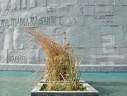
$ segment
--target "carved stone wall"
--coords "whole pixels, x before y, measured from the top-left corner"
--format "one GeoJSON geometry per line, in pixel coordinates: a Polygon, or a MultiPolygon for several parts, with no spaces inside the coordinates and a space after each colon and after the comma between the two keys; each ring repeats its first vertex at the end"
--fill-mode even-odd
{"type": "Polygon", "coordinates": [[[61,37],[63,32],[67,32],[67,42],[70,42],[72,47],[74,48],[75,56],[81,58],[83,64],[95,64],[106,65],[123,64],[127,64],[127,0],[0,0],[0,63],[12,63],[27,64],[31,64],[38,63],[38,61],[44,60],[45,57],[43,52],[33,37],[29,35],[25,32],[24,27],[36,27],[41,29],[47,33],[53,36],[59,43],[63,43],[61,37]]]}

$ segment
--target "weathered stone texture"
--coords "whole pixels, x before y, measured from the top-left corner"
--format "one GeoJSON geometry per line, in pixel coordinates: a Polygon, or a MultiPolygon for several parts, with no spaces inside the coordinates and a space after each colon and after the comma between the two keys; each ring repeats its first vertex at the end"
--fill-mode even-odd
{"type": "MultiPolygon", "coordinates": [[[[0,0],[0,63],[29,63],[33,64],[34,63],[38,63],[42,62],[45,58],[44,52],[41,49],[34,37],[30,36],[24,29],[26,27],[36,27],[50,35],[59,43],[61,44],[69,42],[71,43],[71,47],[74,48],[75,53],[74,53],[76,57],[82,58],[82,64],[95,64],[93,65],[99,64],[104,65],[127,64],[126,48],[127,46],[127,18],[126,20],[127,14],[127,0],[0,0]],[[63,40],[62,35],[63,32],[66,32],[67,40],[65,41],[63,40]]],[[[94,69],[88,69],[93,71],[96,70],[102,71],[99,67],[94,69]]],[[[12,71],[12,68],[8,69],[12,71]]],[[[108,70],[114,70],[113,68],[108,70]]],[[[103,69],[106,71],[108,69],[103,69]]]]}

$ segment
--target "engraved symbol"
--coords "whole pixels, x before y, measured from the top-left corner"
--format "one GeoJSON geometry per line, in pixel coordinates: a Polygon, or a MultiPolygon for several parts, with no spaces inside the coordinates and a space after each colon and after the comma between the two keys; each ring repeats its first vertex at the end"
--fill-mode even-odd
{"type": "Polygon", "coordinates": [[[0,14],[1,12],[1,5],[0,7],[0,14]]]}
{"type": "Polygon", "coordinates": [[[75,23],[77,23],[76,18],[73,18],[73,19],[70,24],[75,23]]]}
{"type": "Polygon", "coordinates": [[[11,8],[11,0],[9,0],[5,10],[4,15],[7,15],[9,12],[11,8]]]}
{"type": "Polygon", "coordinates": [[[107,50],[106,47],[107,46],[114,45],[115,43],[115,39],[113,35],[105,35],[107,36],[102,36],[102,38],[106,40],[111,40],[107,43],[102,43],[103,51],[105,53],[114,52],[114,49],[107,50]]]}
{"type": "Polygon", "coordinates": [[[80,10],[81,13],[83,13],[83,11],[84,7],[81,7],[80,10]]]}
{"type": "Polygon", "coordinates": [[[32,36],[28,38],[27,43],[30,48],[34,49],[38,48],[38,44],[37,40],[34,40],[36,39],[32,36]]]}
{"type": "Polygon", "coordinates": [[[26,59],[27,60],[26,56],[10,56],[9,60],[10,62],[19,63],[25,63],[26,59]]]}
{"type": "Polygon", "coordinates": [[[47,9],[48,14],[49,13],[53,13],[56,12],[55,7],[54,9],[51,5],[51,7],[47,9]]]}
{"type": "MultiPolygon", "coordinates": [[[[105,43],[102,42],[102,43],[103,50],[101,50],[105,53],[111,53],[115,51],[113,48],[109,49],[106,49],[107,46],[111,46],[115,44],[115,39],[113,35],[105,35],[107,36],[102,36],[102,38],[106,40],[111,40],[109,42],[105,43]]],[[[94,59],[101,58],[99,59],[104,58],[116,58],[123,59],[124,57],[124,55],[118,55],[120,54],[116,55],[107,55],[103,54],[105,55],[91,55],[90,54],[91,58],[96,58],[94,59]]],[[[112,61],[106,61],[108,62],[101,61],[103,62],[99,62],[104,65],[106,64],[110,64],[112,65],[115,63],[112,61]]]]}
{"type": "Polygon", "coordinates": [[[27,0],[23,0],[22,3],[22,9],[25,10],[26,10],[27,6],[27,0]]]}
{"type": "Polygon", "coordinates": [[[30,8],[34,8],[37,7],[37,0],[30,0],[30,8]]]}

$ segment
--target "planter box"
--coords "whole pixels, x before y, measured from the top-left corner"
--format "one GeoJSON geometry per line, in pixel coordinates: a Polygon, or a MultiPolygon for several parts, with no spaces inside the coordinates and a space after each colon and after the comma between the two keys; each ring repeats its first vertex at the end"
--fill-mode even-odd
{"type": "Polygon", "coordinates": [[[47,84],[45,83],[38,83],[35,87],[31,92],[31,96],[99,96],[99,92],[87,83],[80,83],[83,84],[85,86],[86,86],[87,91],[40,91],[40,90],[43,85],[43,84],[47,84]]]}

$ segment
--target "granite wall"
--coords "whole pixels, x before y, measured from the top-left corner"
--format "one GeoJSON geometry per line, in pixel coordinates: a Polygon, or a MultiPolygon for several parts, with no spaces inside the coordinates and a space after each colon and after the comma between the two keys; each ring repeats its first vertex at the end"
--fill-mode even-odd
{"type": "Polygon", "coordinates": [[[0,0],[0,63],[27,64],[32,64],[39,63],[38,61],[44,60],[45,57],[43,52],[33,37],[26,33],[24,29],[26,27],[36,27],[44,31],[48,34],[52,35],[58,42],[62,44],[63,40],[61,37],[63,32],[66,32],[67,36],[67,41],[65,42],[70,42],[74,50],[76,56],[82,59],[82,64],[86,64],[97,65],[97,64],[104,65],[108,65],[127,64],[127,0],[0,0]]]}

